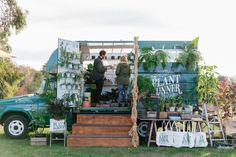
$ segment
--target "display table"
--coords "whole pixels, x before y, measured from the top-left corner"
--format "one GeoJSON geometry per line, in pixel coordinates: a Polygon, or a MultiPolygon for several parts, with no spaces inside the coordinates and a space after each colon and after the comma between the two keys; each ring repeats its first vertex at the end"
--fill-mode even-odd
{"type": "Polygon", "coordinates": [[[150,145],[150,143],[156,143],[156,136],[155,138],[154,136],[152,140],[152,136],[153,131],[155,131],[155,135],[158,130],[157,127],[156,122],[162,122],[162,127],[168,127],[168,129],[172,130],[176,129],[178,121],[182,126],[182,130],[185,130],[189,128],[192,129],[188,131],[192,131],[201,130],[201,124],[203,120],[200,118],[194,118],[190,120],[174,120],[166,119],[148,118],[140,118],[141,121],[148,121],[150,122],[149,129],[148,139],[147,146],[148,148],[150,145]],[[194,125],[193,126],[193,121],[196,124],[194,125]]]}

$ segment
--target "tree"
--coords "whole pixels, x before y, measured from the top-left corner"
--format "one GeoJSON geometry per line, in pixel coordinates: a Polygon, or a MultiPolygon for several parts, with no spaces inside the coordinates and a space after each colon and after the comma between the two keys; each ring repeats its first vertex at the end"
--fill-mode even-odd
{"type": "Polygon", "coordinates": [[[11,48],[8,43],[8,39],[10,36],[12,31],[15,30],[16,34],[17,33],[23,29],[26,24],[26,16],[28,12],[29,11],[22,11],[22,10],[17,4],[15,0],[0,0],[0,49],[9,52],[11,51],[11,48]]]}
{"type": "MultiPolygon", "coordinates": [[[[7,52],[11,52],[11,48],[8,43],[8,39],[13,31],[17,33],[23,29],[23,28],[26,24],[26,17],[27,11],[22,11],[22,10],[17,4],[15,0],[0,0],[0,50],[3,50],[7,52]]],[[[18,86],[21,81],[23,77],[23,75],[19,70],[15,64],[11,62],[12,61],[7,59],[5,60],[0,58],[0,98],[5,98],[13,96],[18,89],[18,86]]]]}
{"type": "Polygon", "coordinates": [[[219,82],[218,89],[219,87],[219,91],[217,95],[217,103],[220,109],[222,118],[226,118],[230,117],[232,118],[234,113],[233,110],[233,104],[235,104],[236,102],[235,94],[236,91],[235,86],[236,88],[235,82],[230,81],[228,78],[225,79],[219,82]]]}
{"type": "Polygon", "coordinates": [[[18,86],[22,79],[24,74],[19,72],[19,70],[15,64],[14,64],[9,60],[1,60],[0,58],[0,99],[4,98],[8,98],[13,96],[18,89],[18,86]]]}

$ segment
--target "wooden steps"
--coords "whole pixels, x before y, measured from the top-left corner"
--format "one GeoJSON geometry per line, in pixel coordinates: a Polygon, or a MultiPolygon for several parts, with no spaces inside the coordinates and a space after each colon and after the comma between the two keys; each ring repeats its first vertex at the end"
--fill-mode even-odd
{"type": "Polygon", "coordinates": [[[67,145],[70,146],[117,146],[122,147],[127,146],[131,146],[131,138],[128,134],[128,133],[132,126],[130,115],[124,114],[77,114],[77,123],[72,126],[72,135],[69,135],[67,141],[67,145]]]}
{"type": "Polygon", "coordinates": [[[121,125],[119,124],[126,125],[132,125],[131,118],[130,120],[130,115],[124,114],[125,115],[117,114],[79,114],[81,115],[77,115],[77,123],[82,124],[95,124],[112,125],[121,125]]]}

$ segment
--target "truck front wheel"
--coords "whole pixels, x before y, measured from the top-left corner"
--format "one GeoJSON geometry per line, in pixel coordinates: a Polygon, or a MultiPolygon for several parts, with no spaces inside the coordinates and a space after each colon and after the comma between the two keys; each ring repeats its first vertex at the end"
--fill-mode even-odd
{"type": "Polygon", "coordinates": [[[4,124],[4,131],[6,135],[7,136],[11,138],[25,138],[27,133],[28,133],[28,123],[27,119],[23,116],[19,115],[11,115],[13,116],[9,116],[6,120],[4,124]]]}

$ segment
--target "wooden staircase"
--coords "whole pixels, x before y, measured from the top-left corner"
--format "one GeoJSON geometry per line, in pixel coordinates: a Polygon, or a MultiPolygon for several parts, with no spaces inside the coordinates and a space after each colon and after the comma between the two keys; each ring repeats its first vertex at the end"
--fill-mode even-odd
{"type": "Polygon", "coordinates": [[[131,146],[131,138],[128,134],[128,133],[132,126],[131,117],[130,119],[130,114],[77,114],[77,123],[72,126],[72,135],[69,135],[67,141],[67,146],[110,146],[119,146],[123,147],[127,146],[131,146]]]}

